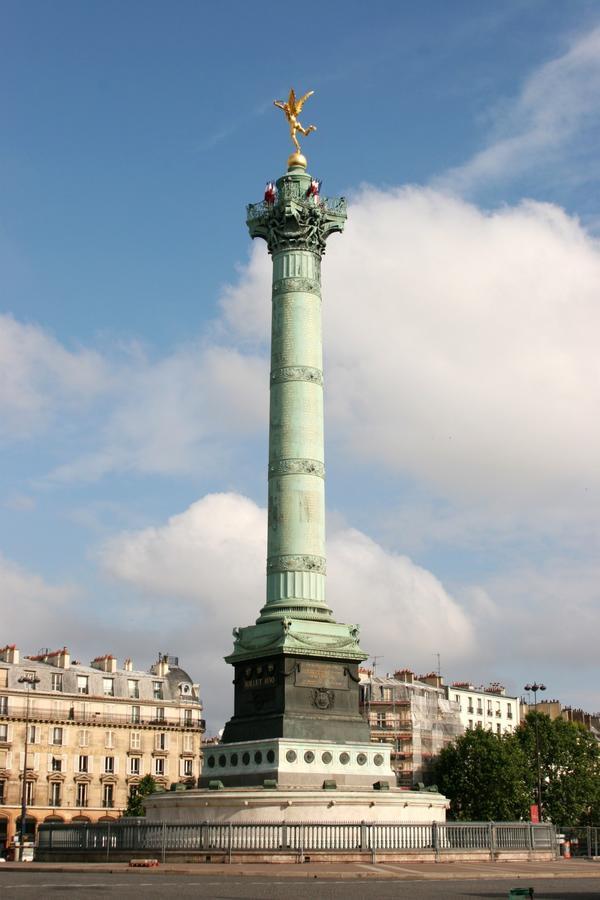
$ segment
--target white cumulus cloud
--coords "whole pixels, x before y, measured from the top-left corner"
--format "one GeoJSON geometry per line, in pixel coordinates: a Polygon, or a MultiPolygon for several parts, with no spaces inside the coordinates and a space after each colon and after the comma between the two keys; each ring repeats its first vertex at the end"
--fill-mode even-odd
{"type": "MultiPolygon", "coordinates": [[[[186,634],[183,641],[188,669],[201,674],[208,717],[217,724],[228,714],[233,695],[222,656],[232,650],[231,626],[253,624],[264,601],[266,541],[266,511],[239,494],[207,495],[161,526],[118,534],[103,546],[100,556],[104,568],[114,578],[146,596],[162,598],[167,605],[171,631],[181,633],[184,622],[186,634]]],[[[328,597],[337,620],[361,624],[361,643],[369,653],[385,654],[392,668],[397,660],[409,660],[413,665],[431,669],[434,651],[444,643],[449,660],[456,660],[473,649],[473,630],[467,615],[433,575],[404,557],[389,553],[361,532],[347,528],[334,534],[328,548],[328,597]]]]}
{"type": "MultiPolygon", "coordinates": [[[[600,26],[577,38],[563,54],[545,63],[532,72],[513,101],[506,103],[496,117],[495,127],[487,146],[462,165],[450,171],[439,179],[439,183],[464,192],[498,179],[511,180],[523,172],[555,160],[560,150],[583,131],[599,124],[600,62],[600,26]]],[[[585,177],[585,173],[579,172],[578,177],[585,177]]]]}
{"type": "MultiPolygon", "coordinates": [[[[324,304],[328,435],[336,450],[411,477],[448,497],[473,498],[516,507],[523,503],[546,504],[567,498],[578,504],[584,491],[597,498],[600,487],[600,421],[596,414],[600,385],[600,365],[595,341],[600,329],[600,245],[576,220],[554,205],[528,202],[487,212],[470,203],[430,189],[409,187],[386,191],[365,188],[351,203],[346,234],[331,240],[324,266],[324,304]]],[[[256,248],[238,290],[227,290],[225,313],[229,326],[241,330],[240,340],[260,338],[268,312],[265,301],[269,266],[263,246],[256,248]]]]}

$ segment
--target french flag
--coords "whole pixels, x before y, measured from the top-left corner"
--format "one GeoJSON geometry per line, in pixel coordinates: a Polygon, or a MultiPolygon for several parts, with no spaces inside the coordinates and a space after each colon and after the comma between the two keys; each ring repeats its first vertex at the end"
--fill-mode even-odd
{"type": "Polygon", "coordinates": [[[313,197],[318,200],[321,185],[321,181],[313,178],[309,187],[307,190],[306,195],[308,197],[313,197]]]}

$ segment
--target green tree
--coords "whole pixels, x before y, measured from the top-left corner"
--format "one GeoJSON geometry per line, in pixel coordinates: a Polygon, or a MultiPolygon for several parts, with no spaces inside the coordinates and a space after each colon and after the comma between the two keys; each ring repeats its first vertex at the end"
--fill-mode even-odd
{"type": "Polygon", "coordinates": [[[449,798],[451,817],[459,820],[476,821],[515,821],[526,817],[528,813],[529,797],[527,774],[527,761],[519,742],[514,735],[497,735],[489,731],[478,728],[467,732],[442,751],[435,765],[435,778],[441,792],[449,798]]]}
{"type": "Polygon", "coordinates": [[[125,817],[136,817],[145,816],[144,798],[157,791],[157,785],[154,778],[148,774],[143,777],[137,785],[131,787],[129,794],[127,806],[124,813],[125,817]]]}
{"type": "Polygon", "coordinates": [[[536,801],[537,789],[536,723],[538,735],[541,777],[542,783],[542,809],[544,817],[561,826],[591,824],[600,824],[598,817],[600,810],[600,748],[593,735],[578,723],[572,723],[560,718],[552,720],[545,714],[530,712],[516,734],[528,762],[528,781],[532,803],[536,801]]]}

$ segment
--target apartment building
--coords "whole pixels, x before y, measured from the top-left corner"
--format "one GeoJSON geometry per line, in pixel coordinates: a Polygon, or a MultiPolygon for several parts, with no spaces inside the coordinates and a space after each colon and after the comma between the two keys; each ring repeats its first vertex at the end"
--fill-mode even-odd
{"type": "Polygon", "coordinates": [[[563,706],[561,701],[555,699],[547,700],[540,700],[537,704],[529,703],[523,699],[521,701],[521,720],[524,720],[529,712],[537,711],[542,714],[548,715],[552,720],[562,718],[566,721],[580,724],[595,737],[596,740],[600,742],[600,713],[590,713],[585,711],[581,708],[575,708],[569,705],[563,706]]]}
{"type": "Polygon", "coordinates": [[[418,677],[409,669],[398,670],[392,675],[377,676],[370,669],[360,668],[361,709],[370,726],[372,741],[392,744],[391,762],[400,786],[411,788],[421,782],[426,784],[431,782],[433,762],[440,751],[465,731],[459,715],[458,703],[448,697],[441,676],[433,673],[418,677]]]}
{"type": "Polygon", "coordinates": [[[205,731],[198,685],[179,667],[178,658],[161,654],[149,672],[136,670],[128,658],[119,669],[116,658],[109,654],[98,657],[87,666],[73,660],[67,649],[22,658],[19,650],[13,644],[0,649],[0,848],[19,831],[24,778],[27,806],[26,828],[33,835],[38,824],[45,821],[102,821],[120,817],[126,805],[129,793],[145,774],[151,774],[164,790],[177,783],[195,787],[200,773],[202,735],[205,731]],[[25,769],[26,735],[27,739],[27,764],[25,769]]]}
{"type": "Polygon", "coordinates": [[[458,705],[460,719],[464,729],[484,728],[498,734],[504,734],[514,731],[520,723],[520,705],[518,697],[507,695],[504,686],[498,683],[493,683],[486,687],[475,687],[471,682],[454,682],[446,688],[448,698],[458,705]]]}

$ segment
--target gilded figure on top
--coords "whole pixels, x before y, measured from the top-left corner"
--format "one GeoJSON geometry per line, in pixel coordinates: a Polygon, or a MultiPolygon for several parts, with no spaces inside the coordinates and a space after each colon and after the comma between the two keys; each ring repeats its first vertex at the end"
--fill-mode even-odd
{"type": "Polygon", "coordinates": [[[305,128],[298,120],[298,116],[302,109],[305,102],[315,91],[309,91],[298,100],[292,87],[287,102],[275,100],[274,105],[283,110],[289,124],[291,138],[295,146],[298,156],[301,156],[301,150],[297,136],[298,130],[305,136],[316,130],[316,126],[312,124],[305,128]]]}

